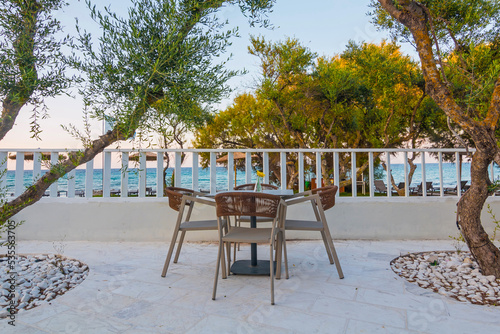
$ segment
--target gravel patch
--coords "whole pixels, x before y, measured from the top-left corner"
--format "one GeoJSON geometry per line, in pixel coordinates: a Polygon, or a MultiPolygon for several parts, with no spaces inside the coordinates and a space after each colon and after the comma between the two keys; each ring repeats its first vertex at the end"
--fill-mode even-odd
{"type": "Polygon", "coordinates": [[[411,282],[416,284],[423,288],[428,289],[445,296],[457,299],[462,302],[466,302],[483,305],[500,305],[500,280],[495,279],[495,276],[484,276],[481,272],[478,265],[469,252],[445,251],[447,252],[433,252],[411,253],[394,259],[391,263],[391,267],[395,273],[411,282]]]}
{"type": "Polygon", "coordinates": [[[9,258],[5,255],[0,255],[0,318],[5,318],[13,311],[16,313],[22,310],[27,310],[48,302],[60,295],[62,295],[83,281],[87,276],[89,269],[87,265],[79,261],[63,257],[59,255],[50,254],[48,255],[17,255],[15,259],[14,271],[9,264],[9,258]],[[15,290],[15,294],[11,293],[15,290]],[[12,306],[14,310],[10,310],[12,306]]]}

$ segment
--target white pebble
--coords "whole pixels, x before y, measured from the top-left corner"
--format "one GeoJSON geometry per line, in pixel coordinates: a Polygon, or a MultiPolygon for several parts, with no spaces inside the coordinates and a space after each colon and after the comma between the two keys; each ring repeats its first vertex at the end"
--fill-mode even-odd
{"type": "Polygon", "coordinates": [[[28,300],[31,299],[31,295],[29,294],[24,294],[21,298],[20,302],[23,303],[30,301],[28,300]]]}
{"type": "Polygon", "coordinates": [[[488,275],[490,276],[485,276],[486,279],[490,282],[494,282],[496,281],[496,277],[493,275],[488,275]]]}
{"type": "MultiPolygon", "coordinates": [[[[70,286],[74,286],[82,281],[88,273],[88,267],[85,265],[75,260],[69,260],[61,257],[56,260],[54,255],[21,256],[18,259],[16,268],[17,274],[15,285],[16,287],[16,293],[12,299],[12,303],[14,303],[18,312],[31,309],[41,304],[45,300],[51,300],[61,294],[65,293],[70,286]],[[68,274],[66,276],[61,272],[61,268],[68,274]],[[50,260],[54,264],[49,264],[50,260]],[[58,267],[53,267],[55,263],[58,267]]],[[[0,262],[0,314],[3,314],[10,305],[10,301],[6,299],[10,292],[11,284],[7,280],[7,261],[0,262]]]]}

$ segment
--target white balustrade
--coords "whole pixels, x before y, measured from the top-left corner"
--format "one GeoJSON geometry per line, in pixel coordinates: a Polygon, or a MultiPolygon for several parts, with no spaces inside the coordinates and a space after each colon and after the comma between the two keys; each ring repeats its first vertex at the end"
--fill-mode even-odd
{"type": "MultiPolygon", "coordinates": [[[[235,170],[234,153],[232,152],[228,152],[227,158],[228,182],[228,190],[233,190],[236,185],[235,179],[235,170]]],[[[197,172],[196,176],[197,174],[198,176],[198,170],[197,172]]],[[[198,189],[196,188],[192,187],[194,188],[192,189],[198,189]]],[[[193,176],[193,180],[195,179],[193,176]]],[[[193,174],[194,176],[194,171],[193,174]]]]}
{"type": "MultiPolygon", "coordinates": [[[[298,163],[299,183],[299,187],[298,191],[302,193],[305,189],[304,166],[304,156],[303,152],[298,152],[298,163]]],[[[263,169],[266,170],[266,168],[263,169]]]]}
{"type": "Polygon", "coordinates": [[[265,184],[269,184],[270,183],[269,180],[269,156],[268,152],[263,152],[263,171],[265,171],[264,182],[265,184]]]}
{"type": "Polygon", "coordinates": [[[357,195],[357,170],[356,163],[357,161],[356,156],[356,152],[351,152],[351,175],[352,193],[352,197],[356,197],[357,195]]]}
{"type": "Polygon", "coordinates": [[[146,166],[146,153],[144,152],[140,152],[139,157],[139,175],[138,196],[141,197],[145,197],[146,191],[146,171],[147,173],[146,166]]]}
{"type": "Polygon", "coordinates": [[[6,188],[7,186],[7,166],[8,152],[1,152],[0,150],[0,192],[5,192],[6,194],[7,190],[6,188]]]}
{"type": "MultiPolygon", "coordinates": [[[[339,158],[339,152],[334,152],[334,163],[333,161],[334,167],[334,184],[338,186],[340,185],[340,177],[339,158]]],[[[336,196],[339,197],[340,195],[340,191],[337,191],[337,192],[336,196]]],[[[373,168],[370,168],[370,171],[372,174],[373,177],[373,168]]],[[[370,186],[370,190],[372,191],[373,190],[373,186],[370,186]]],[[[373,167],[373,161],[372,159],[372,163],[369,165],[373,167]]]]}
{"type": "MultiPolygon", "coordinates": [[[[210,155],[210,191],[211,193],[215,193],[216,191],[216,183],[217,179],[216,170],[216,152],[211,152],[210,155]]],[[[194,174],[193,177],[195,177],[194,174]]],[[[198,175],[195,176],[198,177],[198,175]]]]}
{"type": "MultiPolygon", "coordinates": [[[[408,167],[408,152],[403,152],[404,170],[404,179],[405,193],[405,197],[408,197],[410,188],[409,186],[408,167]]],[[[442,176],[441,179],[442,181],[442,176]]]]}
{"type": "Polygon", "coordinates": [[[164,153],[162,152],[157,152],[156,155],[157,164],[156,169],[157,169],[156,178],[156,197],[162,197],[164,192],[164,178],[163,174],[164,164],[164,158],[163,160],[164,153]]]}
{"type": "Polygon", "coordinates": [[[89,198],[93,197],[93,165],[94,161],[92,160],[86,163],[85,186],[85,198],[89,198]]]}
{"type": "Polygon", "coordinates": [[[421,157],[422,175],[422,196],[425,197],[427,196],[427,190],[426,173],[425,154],[425,152],[423,152],[421,157]]]}
{"type": "Polygon", "coordinates": [[[121,197],[128,197],[128,176],[129,172],[128,168],[129,164],[129,152],[124,152],[122,153],[121,162],[122,160],[121,167],[121,190],[120,188],[121,197]]]}
{"type": "MultiPolygon", "coordinates": [[[[251,175],[252,177],[252,169],[251,156],[251,152],[246,152],[245,157],[245,171],[246,183],[248,184],[252,182],[251,175]]],[[[212,187],[211,190],[212,192],[212,187]]]]}
{"type": "MultiPolygon", "coordinates": [[[[56,181],[49,186],[50,197],[54,198],[58,196],[58,184],[56,181]]],[[[50,159],[50,166],[56,166],[58,162],[59,155],[58,152],[51,152],[50,159]]]]}
{"type": "Polygon", "coordinates": [[[386,164],[387,170],[386,174],[387,176],[386,180],[387,186],[387,196],[390,197],[392,196],[392,181],[391,158],[391,152],[387,151],[386,154],[386,164]]]}
{"type": "MultiPolygon", "coordinates": [[[[130,192],[140,197],[163,197],[163,169],[165,165],[164,155],[173,155],[174,180],[174,185],[212,192],[228,189],[233,189],[236,176],[234,154],[238,152],[245,152],[245,177],[239,178],[240,182],[251,183],[254,179],[255,165],[251,158],[257,154],[262,157],[262,170],[265,175],[263,182],[268,184],[272,179],[270,161],[270,154],[279,154],[279,169],[275,175],[282,181],[280,187],[284,190],[287,186],[287,163],[287,159],[297,158],[298,175],[296,177],[296,191],[304,191],[308,172],[315,172],[317,186],[321,187],[323,178],[332,178],[335,185],[340,186],[342,181],[340,177],[350,170],[351,194],[352,198],[358,198],[357,185],[357,171],[365,162],[359,162],[358,159],[368,159],[368,166],[364,180],[369,187],[368,198],[380,197],[374,186],[375,177],[380,174],[375,171],[375,156],[385,161],[387,169],[383,180],[388,190],[382,197],[393,197],[392,177],[397,181],[404,182],[404,198],[410,197],[411,184],[408,175],[408,164],[407,160],[409,153],[420,155],[420,175],[413,178],[414,183],[422,183],[420,196],[411,196],[413,198],[425,197],[437,194],[442,197],[447,195],[445,188],[443,154],[454,154],[457,163],[466,150],[456,149],[272,149],[159,149],[146,149],[139,152],[139,164],[134,166],[136,170],[137,189],[129,189],[132,185],[129,176],[129,155],[135,150],[123,149],[104,150],[102,161],[102,180],[96,177],[102,160],[86,162],[84,170],[74,170],[67,175],[67,184],[56,182],[49,187],[50,198],[57,198],[62,193],[66,192],[68,198],[79,197],[91,198],[101,180],[103,198],[109,198],[121,191],[121,197],[128,197],[130,192]],[[199,157],[200,153],[209,153],[208,181],[200,182],[200,176],[199,157]],[[217,171],[217,158],[227,153],[227,183],[216,182],[222,176],[217,171]],[[193,159],[185,159],[192,168],[191,179],[186,181],[187,176],[182,175],[182,154],[191,154],[193,159]],[[147,157],[152,153],[156,160],[156,178],[149,178],[147,157]],[[426,158],[430,156],[436,157],[439,170],[428,175],[426,158]],[[436,173],[439,184],[439,192],[428,193],[426,179],[436,180],[436,173]],[[322,164],[324,159],[332,159],[333,169],[330,175],[322,175],[322,164]],[[396,153],[399,162],[403,157],[403,166],[396,168],[399,172],[395,175],[391,166],[391,160],[396,153]],[[340,155],[352,159],[344,170],[340,170],[340,155]],[[113,170],[112,165],[121,165],[121,176],[112,178],[113,170]]],[[[35,182],[45,171],[46,167],[41,164],[44,155],[40,149],[0,149],[0,171],[10,167],[9,173],[0,173],[0,187],[10,187],[6,192],[18,197],[25,189],[25,165],[28,155],[33,155],[33,177],[28,181],[35,182]],[[7,161],[16,154],[15,162],[7,161]]],[[[449,177],[449,167],[447,167],[448,183],[456,184],[457,193],[452,196],[460,196],[462,189],[462,175],[459,164],[455,163],[456,181],[449,177]]],[[[57,165],[60,153],[70,153],[62,148],[42,151],[49,152],[51,165],[57,165]]],[[[494,180],[495,168],[493,163],[490,168],[490,176],[494,180]]]]}
{"type": "Polygon", "coordinates": [[[103,178],[103,197],[110,197],[111,185],[111,152],[104,152],[104,157],[103,178]]]}
{"type": "MultiPolygon", "coordinates": [[[[280,167],[281,173],[281,189],[285,190],[287,187],[286,181],[287,177],[286,164],[286,153],[287,152],[284,151],[280,152],[280,159],[281,169],[280,167]]],[[[264,171],[264,173],[268,173],[268,171],[264,171]]]]}
{"type": "MultiPolygon", "coordinates": [[[[442,156],[442,152],[438,152],[439,173],[440,187],[440,196],[443,196],[444,194],[443,174],[443,167],[442,156]]],[[[458,187],[457,188],[458,190],[458,187]]]]}

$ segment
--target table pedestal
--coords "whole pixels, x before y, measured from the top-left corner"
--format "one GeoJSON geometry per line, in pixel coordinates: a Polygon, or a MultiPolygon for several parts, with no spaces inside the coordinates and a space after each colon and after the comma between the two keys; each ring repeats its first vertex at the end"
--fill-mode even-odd
{"type": "MultiPolygon", "coordinates": [[[[238,275],[270,275],[270,260],[257,260],[257,244],[252,242],[251,247],[251,260],[242,260],[236,261],[231,267],[231,273],[238,275]]],[[[256,217],[251,215],[250,220],[250,228],[256,228],[256,217]]],[[[276,263],[274,263],[273,269],[276,270],[276,263]]]]}
{"type": "MultiPolygon", "coordinates": [[[[252,260],[239,260],[234,263],[231,267],[231,273],[238,275],[270,275],[270,260],[257,260],[257,265],[252,265],[252,260]]],[[[276,265],[274,262],[274,268],[276,271],[276,265]]]]}

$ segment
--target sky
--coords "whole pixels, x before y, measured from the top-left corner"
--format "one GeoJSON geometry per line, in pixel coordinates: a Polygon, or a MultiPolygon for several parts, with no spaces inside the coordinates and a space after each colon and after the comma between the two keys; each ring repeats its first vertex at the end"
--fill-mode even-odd
{"type": "MultiPolygon", "coordinates": [[[[232,98],[239,93],[252,91],[259,76],[259,62],[257,57],[248,54],[247,48],[249,44],[250,35],[263,36],[269,41],[280,41],[288,37],[296,38],[304,45],[320,56],[332,56],[343,51],[349,40],[378,43],[389,35],[384,31],[378,31],[370,22],[368,14],[370,0],[278,0],[269,18],[275,27],[271,30],[260,28],[251,28],[237,7],[231,6],[223,8],[220,15],[229,20],[231,26],[239,26],[240,38],[233,39],[233,43],[227,50],[233,55],[227,65],[231,69],[247,69],[248,73],[230,80],[229,84],[234,90],[231,96],[221,101],[217,107],[222,109],[231,104],[232,98]]],[[[65,149],[82,147],[80,142],[62,129],[61,125],[73,124],[83,130],[82,114],[83,106],[78,96],[70,97],[62,95],[46,101],[49,111],[49,117],[40,122],[42,128],[41,141],[30,137],[30,106],[25,106],[21,111],[13,128],[0,143],[0,148],[56,148],[65,149]]],[[[78,18],[80,25],[96,36],[99,32],[89,16],[84,2],[72,0],[69,6],[57,15],[64,27],[64,31],[70,34],[75,34],[75,18],[78,18]]],[[[100,5],[109,4],[111,9],[122,15],[126,14],[126,1],[122,0],[99,1],[100,5]]],[[[93,123],[92,134],[94,138],[102,133],[102,123],[93,123]]],[[[410,45],[402,45],[403,52],[409,54],[414,52],[410,45]]],[[[127,143],[122,143],[120,147],[127,147],[127,143]]]]}

